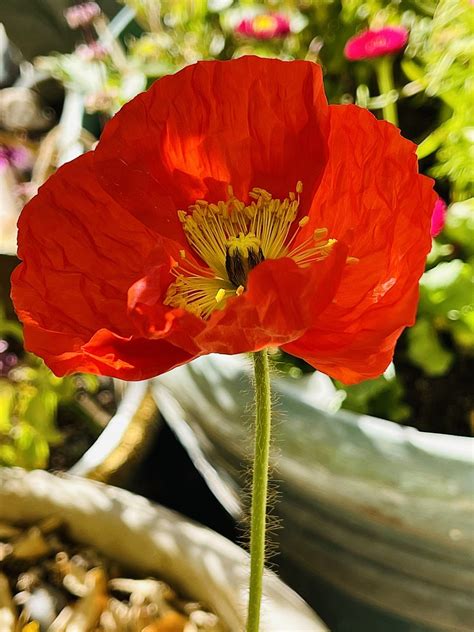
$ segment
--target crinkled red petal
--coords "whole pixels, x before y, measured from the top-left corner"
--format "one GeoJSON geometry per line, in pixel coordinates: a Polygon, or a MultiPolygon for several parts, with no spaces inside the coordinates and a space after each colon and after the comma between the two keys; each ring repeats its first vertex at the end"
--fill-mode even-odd
{"type": "Polygon", "coordinates": [[[135,337],[124,338],[104,329],[97,331],[88,343],[84,345],[83,350],[85,356],[94,366],[93,372],[127,380],[137,380],[148,379],[192,360],[195,356],[163,339],[157,340],[135,337]]]}
{"type": "Polygon", "coordinates": [[[114,199],[147,225],[166,237],[178,240],[182,237],[182,228],[176,217],[176,209],[186,209],[198,199],[214,202],[226,199],[228,183],[233,186],[235,194],[245,200],[251,188],[256,186],[268,189],[276,197],[284,198],[300,179],[304,184],[303,201],[310,200],[319,182],[327,156],[326,144],[328,111],[320,67],[315,64],[299,61],[290,62],[252,57],[243,57],[227,62],[201,62],[187,67],[176,74],[160,79],[146,92],[133,99],[107,124],[95,153],[95,170],[102,185],[114,199]]]}
{"type": "Polygon", "coordinates": [[[404,326],[413,323],[417,299],[417,287],[431,243],[429,229],[435,197],[429,180],[418,175],[414,145],[401,138],[397,129],[355,106],[326,106],[319,67],[311,63],[244,58],[228,62],[203,62],[161,80],[122,109],[108,125],[96,151],[71,162],[56,173],[25,208],[20,219],[19,255],[24,261],[13,274],[13,296],[19,316],[24,322],[27,347],[42,356],[58,374],[81,370],[137,379],[158,374],[205,352],[239,353],[277,344],[343,381],[355,381],[380,374],[390,360],[396,340],[404,326]],[[214,202],[225,198],[229,182],[240,199],[255,185],[269,190],[274,197],[285,197],[299,179],[304,183],[301,211],[310,219],[295,241],[295,245],[323,226],[339,241],[329,258],[301,269],[290,259],[263,262],[250,273],[247,290],[204,321],[183,310],[163,305],[174,261],[183,247],[192,256],[176,211],[202,198],[214,202]],[[354,265],[345,265],[347,254],[360,260],[354,265]]]}
{"type": "Polygon", "coordinates": [[[331,301],[336,292],[345,268],[347,248],[343,243],[338,243],[326,260],[312,264],[309,268],[299,268],[292,259],[267,260],[256,267],[249,275],[248,288],[242,295],[228,299],[224,309],[214,311],[210,319],[204,321],[183,310],[164,308],[163,303],[166,287],[162,280],[165,271],[159,267],[150,270],[149,274],[134,285],[129,295],[129,305],[131,314],[142,334],[156,338],[164,337],[196,354],[214,352],[232,354],[260,349],[269,345],[279,345],[302,335],[331,301]]]}
{"type": "Polygon", "coordinates": [[[44,358],[47,364],[59,375],[76,371],[99,373],[132,379],[154,375],[192,358],[190,354],[167,343],[152,343],[149,352],[145,352],[145,344],[127,311],[127,295],[129,287],[143,275],[145,262],[156,246],[157,237],[133,216],[114,202],[99,186],[92,170],[92,154],[89,153],[65,165],[41,188],[39,194],[24,208],[19,221],[19,256],[23,261],[12,274],[12,295],[17,313],[24,324],[26,348],[44,358]],[[138,350],[144,354],[141,361],[138,350]]]}
{"type": "Polygon", "coordinates": [[[349,254],[359,259],[358,263],[347,267],[334,300],[303,337],[286,346],[287,351],[301,357],[330,375],[347,382],[355,382],[382,374],[392,358],[396,340],[405,326],[413,324],[417,307],[419,278],[423,272],[427,255],[431,247],[430,228],[431,214],[435,198],[431,180],[418,174],[415,146],[401,137],[398,130],[390,124],[378,121],[368,112],[354,106],[331,106],[331,129],[329,137],[329,160],[319,189],[314,199],[308,229],[326,225],[331,236],[337,237],[352,228],[354,237],[349,254]]]}

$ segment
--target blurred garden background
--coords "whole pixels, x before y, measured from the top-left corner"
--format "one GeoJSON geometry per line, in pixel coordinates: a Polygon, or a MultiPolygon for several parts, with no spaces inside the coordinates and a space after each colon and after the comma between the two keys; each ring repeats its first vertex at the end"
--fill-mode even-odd
{"type": "MultiPolygon", "coordinates": [[[[313,60],[323,65],[328,100],[333,103],[357,103],[381,117],[384,103],[395,99],[402,134],[419,144],[420,170],[436,179],[436,190],[447,206],[446,222],[435,239],[422,280],[418,322],[401,337],[393,364],[383,377],[347,388],[338,383],[334,405],[417,427],[425,431],[471,436],[473,430],[474,314],[472,303],[474,225],[473,188],[474,157],[473,142],[473,9],[469,0],[379,2],[375,0],[258,2],[130,0],[123,8],[110,0],[98,3],[102,12],[81,26],[64,13],[70,3],[60,1],[24,0],[1,5],[0,18],[5,27],[1,41],[2,65],[0,103],[2,299],[0,334],[1,390],[0,463],[47,467],[50,448],[62,440],[56,426],[57,405],[63,412],[77,404],[77,385],[105,401],[111,394],[90,377],[56,380],[39,361],[22,351],[20,330],[9,303],[8,276],[15,263],[15,224],[19,211],[46,177],[62,162],[93,146],[105,121],[125,103],[159,77],[202,59],[227,59],[246,54],[313,60]],[[395,90],[383,95],[377,82],[377,59],[349,61],[343,53],[348,39],[369,26],[374,29],[386,26],[403,26],[409,34],[408,44],[393,58],[395,90]]],[[[274,353],[277,366],[293,380],[311,369],[300,361],[274,353]]]]}
{"type": "MultiPolygon", "coordinates": [[[[0,5],[0,465],[75,472],[126,486],[177,509],[234,539],[239,538],[231,498],[223,510],[217,482],[211,495],[198,462],[201,454],[185,431],[165,417],[173,415],[172,406],[164,410],[147,386],[134,387],[128,416],[109,432],[107,443],[91,454],[90,450],[116,417],[128,388],[117,381],[85,375],[56,378],[39,359],[23,350],[21,328],[15,317],[9,297],[9,276],[16,263],[16,221],[22,207],[59,165],[94,147],[105,123],[124,104],[156,80],[199,60],[232,58],[248,54],[281,58],[312,60],[322,65],[326,92],[331,103],[355,103],[372,111],[379,119],[395,107],[402,135],[417,143],[421,171],[433,178],[440,199],[431,252],[421,282],[417,322],[401,336],[393,362],[382,377],[349,387],[327,380],[315,383],[312,367],[275,349],[271,355],[281,381],[291,389],[312,384],[324,414],[337,415],[341,410],[389,421],[427,433],[465,437],[474,435],[474,316],[473,293],[474,265],[474,7],[470,0],[293,0],[264,2],[221,0],[106,0],[78,5],[66,0],[17,0],[0,5]],[[379,30],[388,27],[404,28],[408,41],[385,59],[393,82],[384,83],[378,58],[347,59],[346,42],[365,29],[379,30]]],[[[429,629],[393,626],[398,630],[429,629]]]]}

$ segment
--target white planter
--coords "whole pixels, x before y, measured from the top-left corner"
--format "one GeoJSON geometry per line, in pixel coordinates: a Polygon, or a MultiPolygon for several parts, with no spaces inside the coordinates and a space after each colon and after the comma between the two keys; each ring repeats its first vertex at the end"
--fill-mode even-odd
{"type": "MultiPolygon", "coordinates": [[[[73,538],[96,547],[107,555],[139,573],[160,576],[185,594],[206,604],[218,614],[229,627],[230,632],[238,632],[244,628],[248,573],[248,556],[244,551],[215,532],[189,521],[178,514],[121,489],[70,476],[58,477],[43,471],[26,472],[16,468],[2,468],[0,472],[0,521],[35,521],[54,514],[60,515],[68,525],[73,538]]],[[[265,579],[262,632],[286,632],[293,631],[322,632],[326,629],[302,600],[272,573],[268,572],[265,579]]]]}
{"type": "Polygon", "coordinates": [[[132,472],[146,456],[161,422],[156,405],[149,393],[150,386],[148,381],[122,382],[115,380],[115,396],[118,403],[116,411],[93,444],[69,470],[69,474],[88,478],[121,486],[128,480],[132,472]]]}
{"type": "MultiPolygon", "coordinates": [[[[274,378],[274,390],[277,396],[276,419],[278,477],[282,499],[276,509],[283,521],[280,539],[282,574],[337,631],[386,632],[453,631],[472,632],[474,628],[474,440],[470,438],[424,433],[386,421],[341,410],[334,414],[324,408],[324,391],[320,397],[313,391],[322,387],[317,377],[305,382],[274,378]]],[[[252,405],[252,389],[248,363],[240,357],[207,356],[155,379],[155,398],[162,413],[179,437],[217,496],[234,516],[239,511],[240,488],[245,477],[245,459],[249,440],[252,405]]]]}

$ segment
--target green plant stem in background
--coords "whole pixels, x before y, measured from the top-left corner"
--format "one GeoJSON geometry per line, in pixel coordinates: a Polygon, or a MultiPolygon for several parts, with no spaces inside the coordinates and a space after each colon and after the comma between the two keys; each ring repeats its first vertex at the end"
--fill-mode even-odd
{"type": "MultiPolygon", "coordinates": [[[[385,55],[375,60],[375,66],[378,84],[381,95],[387,95],[395,89],[393,78],[393,58],[389,55],[385,55]]],[[[398,126],[398,115],[396,102],[389,103],[383,107],[383,116],[385,120],[397,126],[398,126]]]]}
{"type": "Polygon", "coordinates": [[[247,632],[258,632],[259,628],[265,553],[266,520],[267,506],[268,477],[271,430],[271,398],[270,377],[268,355],[266,349],[253,353],[255,382],[255,394],[256,408],[252,492],[250,544],[251,567],[247,627],[247,632]]]}

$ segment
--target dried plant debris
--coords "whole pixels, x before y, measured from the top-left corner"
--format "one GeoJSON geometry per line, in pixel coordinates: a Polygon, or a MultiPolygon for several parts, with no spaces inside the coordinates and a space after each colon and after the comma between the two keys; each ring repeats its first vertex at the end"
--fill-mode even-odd
{"type": "Polygon", "coordinates": [[[200,604],[182,599],[164,582],[154,578],[129,578],[120,566],[93,549],[73,542],[59,519],[54,517],[26,527],[0,522],[0,632],[224,632],[225,628],[216,615],[205,610],[200,604]]]}

